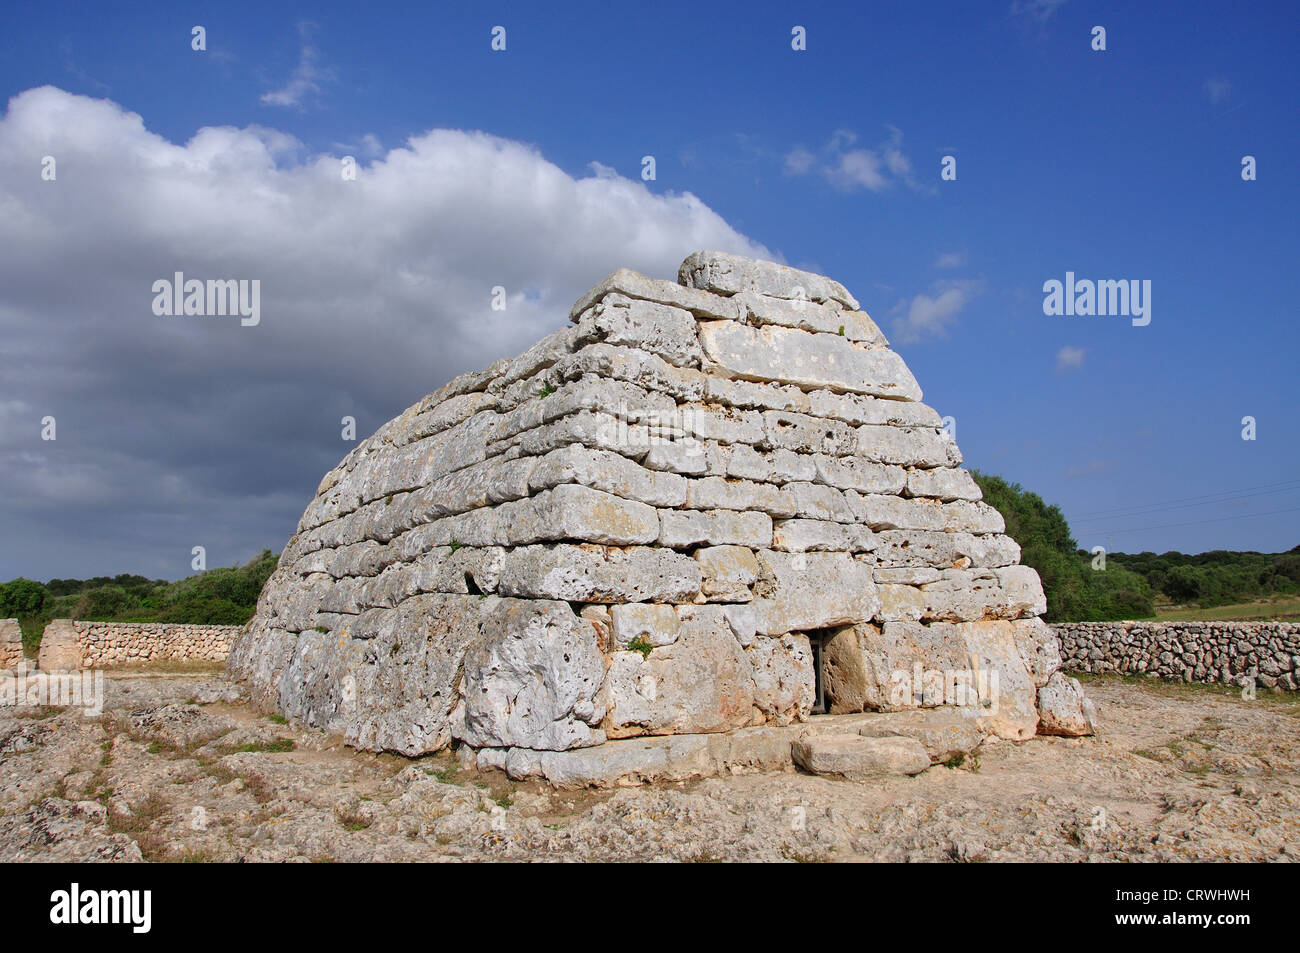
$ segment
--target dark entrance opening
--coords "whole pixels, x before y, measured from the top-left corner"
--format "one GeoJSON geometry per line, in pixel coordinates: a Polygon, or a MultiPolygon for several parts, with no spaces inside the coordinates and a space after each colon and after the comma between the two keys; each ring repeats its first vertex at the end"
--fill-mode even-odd
{"type": "Polygon", "coordinates": [[[826,714],[828,710],[824,672],[824,644],[825,634],[821,632],[809,632],[808,636],[812,650],[815,682],[815,696],[813,706],[811,710],[811,714],[826,714]]]}

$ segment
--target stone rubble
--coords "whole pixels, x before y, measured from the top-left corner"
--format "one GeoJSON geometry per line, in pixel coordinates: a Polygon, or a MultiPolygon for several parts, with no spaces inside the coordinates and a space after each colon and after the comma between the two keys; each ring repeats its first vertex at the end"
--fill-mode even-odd
{"type": "MultiPolygon", "coordinates": [[[[705,736],[807,722],[822,693],[835,714],[965,706],[970,747],[989,735],[1018,741],[1036,734],[1041,703],[1059,714],[1051,724],[1075,727],[1084,705],[1077,683],[1051,681],[1061,661],[1054,634],[1037,618],[1046,610],[1041,584],[961,463],[961,454],[900,357],[843,285],[822,276],[717,252],[699,252],[684,261],[676,284],[618,269],[575,303],[570,324],[514,358],[453,380],[383,426],[325,476],[259,598],[256,616],[230,650],[229,672],[247,683],[255,704],[341,736],[358,749],[420,755],[453,745],[513,774],[563,775],[580,751],[605,748],[619,762],[663,757],[662,750],[632,740],[649,736],[705,736]],[[985,680],[983,693],[954,700],[951,682],[985,680]],[[926,677],[950,685],[936,693],[912,684],[926,677]]],[[[910,768],[926,747],[854,734],[844,776],[871,774],[868,763],[910,768]]]]}

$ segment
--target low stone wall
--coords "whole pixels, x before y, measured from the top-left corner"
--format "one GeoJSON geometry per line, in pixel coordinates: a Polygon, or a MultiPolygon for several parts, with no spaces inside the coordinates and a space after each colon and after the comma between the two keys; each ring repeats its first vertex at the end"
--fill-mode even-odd
{"type": "Polygon", "coordinates": [[[14,619],[0,619],[0,670],[14,668],[23,659],[22,634],[18,621],[14,619]]]}
{"type": "Polygon", "coordinates": [[[1210,621],[1206,622],[1084,622],[1053,625],[1061,641],[1063,668],[1075,672],[1151,674],[1173,681],[1240,684],[1252,676],[1261,688],[1300,689],[1300,623],[1210,621]]]}
{"type": "Polygon", "coordinates": [[[225,662],[233,639],[242,631],[243,626],[174,624],[170,623],[137,623],[55,620],[47,626],[43,635],[38,665],[41,669],[100,668],[124,665],[141,665],[166,661],[202,661],[225,662]]]}

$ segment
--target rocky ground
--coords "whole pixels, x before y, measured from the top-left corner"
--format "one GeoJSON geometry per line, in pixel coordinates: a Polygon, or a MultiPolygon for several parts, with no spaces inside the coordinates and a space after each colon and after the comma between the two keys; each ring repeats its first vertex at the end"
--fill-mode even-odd
{"type": "Polygon", "coordinates": [[[119,675],[108,680],[104,713],[97,718],[55,708],[0,707],[0,860],[309,861],[471,860],[884,861],[1297,860],[1300,852],[1300,696],[1260,694],[1254,701],[1224,689],[1094,677],[1086,683],[1102,718],[1102,734],[1088,739],[1047,738],[989,745],[960,765],[934,767],[915,777],[860,784],[792,773],[730,777],[611,791],[561,792],[462,769],[450,755],[417,759],[359,754],[337,740],[250,710],[240,689],[215,672],[119,675]]]}

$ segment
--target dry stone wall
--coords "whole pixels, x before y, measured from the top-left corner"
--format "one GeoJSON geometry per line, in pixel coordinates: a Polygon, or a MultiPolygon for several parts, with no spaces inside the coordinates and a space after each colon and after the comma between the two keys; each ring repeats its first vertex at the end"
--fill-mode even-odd
{"type": "Polygon", "coordinates": [[[56,620],[45,628],[38,665],[41,669],[102,668],[123,665],[142,665],[166,661],[202,661],[223,662],[227,659],[232,642],[242,630],[241,626],[158,623],[138,623],[56,620]]]}
{"type": "Polygon", "coordinates": [[[844,286],[823,276],[719,253],[701,252],[684,261],[676,284],[619,269],[578,300],[567,325],[515,358],[457,378],[382,427],[325,476],[259,599],[257,614],[230,654],[230,672],[249,682],[255,701],[369,749],[419,754],[457,743],[487,752],[562,751],[632,736],[710,733],[807,719],[817,701],[817,658],[830,711],[905,710],[949,703],[941,683],[973,673],[993,674],[994,691],[970,706],[978,730],[1020,740],[1036,733],[1045,698],[1057,711],[1042,723],[1062,733],[1089,733],[1092,713],[1076,684],[1060,675],[1056,636],[1038,617],[1046,610],[1041,584],[961,463],[961,454],[902,360],[844,286]]]}
{"type": "Polygon", "coordinates": [[[7,669],[16,667],[23,658],[22,633],[17,619],[0,619],[0,669],[7,669]]]}
{"type": "Polygon", "coordinates": [[[1204,622],[1085,622],[1055,625],[1061,644],[1063,667],[1076,672],[1150,674],[1173,681],[1242,684],[1253,678],[1260,687],[1295,691],[1300,685],[1300,623],[1208,621],[1204,622]]]}

